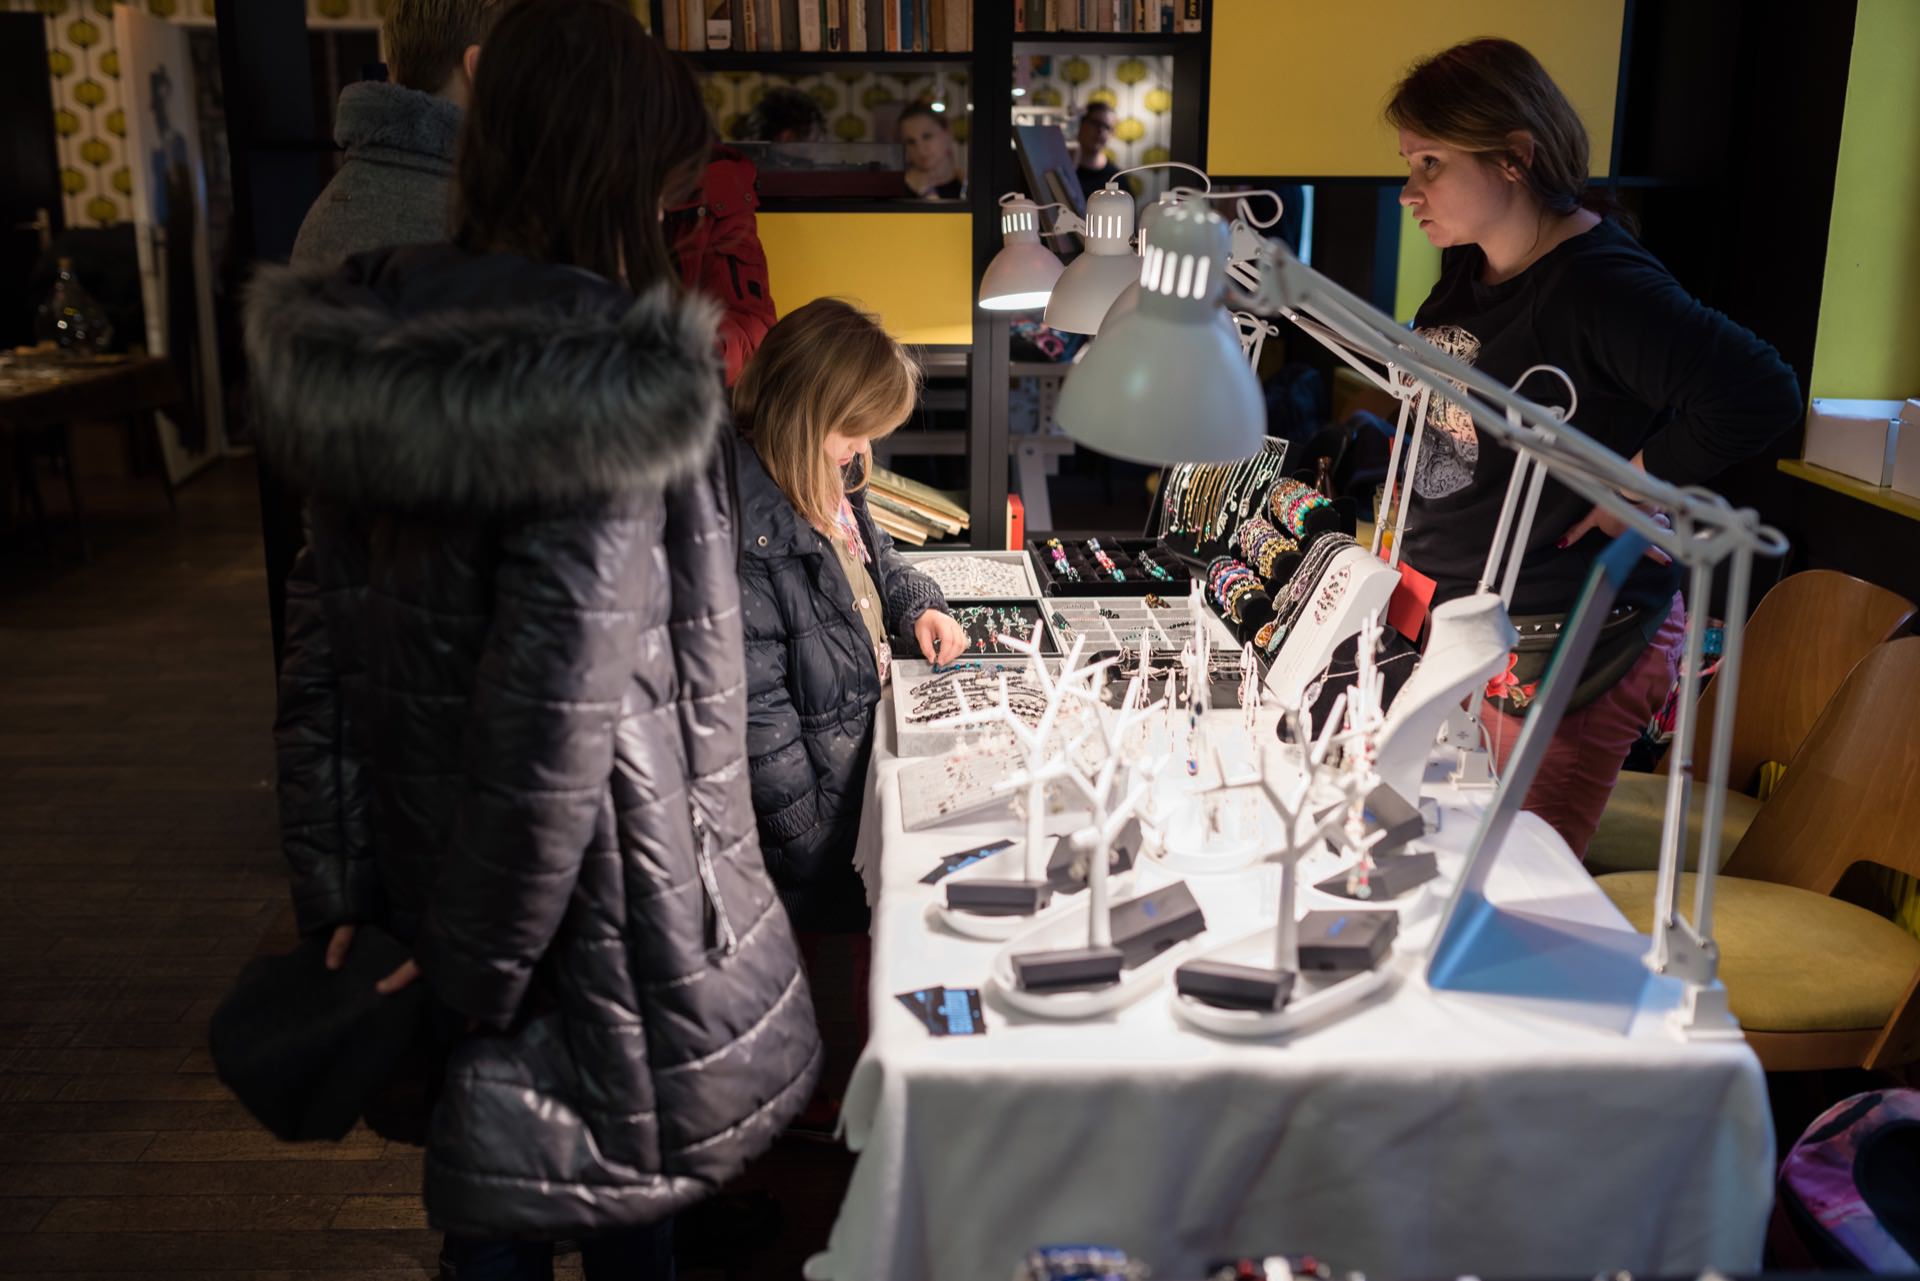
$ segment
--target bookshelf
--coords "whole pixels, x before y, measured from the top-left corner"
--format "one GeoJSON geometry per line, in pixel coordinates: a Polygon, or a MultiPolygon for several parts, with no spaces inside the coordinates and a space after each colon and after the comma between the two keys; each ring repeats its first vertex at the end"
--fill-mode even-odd
{"type": "MultiPolygon", "coordinates": [[[[863,52],[776,50],[681,50],[692,66],[705,72],[792,75],[872,69],[893,74],[917,68],[966,71],[972,104],[967,142],[968,196],[964,201],[783,201],[764,204],[763,214],[829,214],[857,220],[895,214],[966,214],[970,221],[969,291],[973,290],[1001,244],[997,203],[1000,193],[1026,187],[1014,148],[1011,109],[1015,57],[1082,55],[1171,56],[1176,119],[1169,136],[1173,157],[1205,168],[1214,0],[1201,0],[1202,32],[1049,31],[1016,29],[1016,0],[971,0],[972,49],[963,51],[863,52]]],[[[1004,547],[1012,450],[1008,413],[1010,317],[970,307],[969,323],[953,334],[918,333],[907,336],[931,347],[947,365],[964,362],[967,391],[967,427],[964,433],[969,529],[959,546],[1004,547]]],[[[896,253],[896,278],[911,282],[921,274],[915,264],[896,253]]],[[[650,0],[653,32],[665,34],[665,0],[650,0]]],[[[857,228],[847,234],[855,245],[870,237],[857,228]]]]}

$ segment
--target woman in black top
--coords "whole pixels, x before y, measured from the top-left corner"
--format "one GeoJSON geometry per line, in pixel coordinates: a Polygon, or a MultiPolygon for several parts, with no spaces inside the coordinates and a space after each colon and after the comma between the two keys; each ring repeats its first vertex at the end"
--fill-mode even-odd
{"type": "MultiPolygon", "coordinates": [[[[1578,391],[1572,425],[1653,475],[1679,485],[1705,484],[1737,462],[1761,453],[1799,419],[1803,406],[1796,377],[1765,342],[1690,296],[1605,210],[1604,196],[1587,190],[1588,141],[1576,112],[1536,59],[1511,41],[1482,38],[1416,63],[1386,108],[1410,172],[1400,200],[1442,254],[1442,276],[1416,315],[1416,328],[1437,345],[1510,386],[1535,364],[1562,369],[1578,391]]],[[[1610,625],[1526,799],[1582,857],[1629,747],[1672,689],[1685,618],[1677,570],[1655,549],[1619,593],[1621,616],[1610,625]]],[[[1404,560],[1437,581],[1436,604],[1476,589],[1516,456],[1479,436],[1464,408],[1436,398],[1430,405],[1404,546],[1404,560]]],[[[1551,480],[1543,491],[1511,606],[1515,617],[1562,615],[1572,607],[1594,559],[1622,525],[1551,480]]],[[[1489,684],[1485,723],[1503,767],[1535,684],[1511,672],[1489,684]]],[[[1536,373],[1517,389],[1541,404],[1567,406],[1567,391],[1556,377],[1536,373]]]]}

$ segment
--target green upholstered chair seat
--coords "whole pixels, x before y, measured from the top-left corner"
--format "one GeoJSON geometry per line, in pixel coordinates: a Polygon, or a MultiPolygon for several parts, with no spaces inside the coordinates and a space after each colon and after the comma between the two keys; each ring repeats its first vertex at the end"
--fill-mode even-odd
{"type": "MultiPolygon", "coordinates": [[[[1884,1025],[1908,990],[1920,965],[1920,941],[1896,924],[1865,909],[1809,891],[1756,880],[1721,877],[1716,883],[1713,931],[1721,953],[1720,972],[1733,1011],[1745,1029],[1757,1032],[1817,1032],[1874,1029],[1884,1025]]],[[[1638,930],[1650,931],[1657,872],[1627,872],[1599,877],[1598,883],[1638,930]]],[[[1683,875],[1681,906],[1691,911],[1695,876],[1683,875]]]]}
{"type": "MultiPolygon", "coordinates": [[[[1668,777],[1623,770],[1587,849],[1586,866],[1596,874],[1657,869],[1661,831],[1665,812],[1668,777]]],[[[1722,867],[1763,805],[1761,801],[1729,789],[1722,823],[1719,862],[1722,867]]],[[[1691,789],[1683,867],[1695,870],[1705,790],[1697,781],[1691,789]]]]}

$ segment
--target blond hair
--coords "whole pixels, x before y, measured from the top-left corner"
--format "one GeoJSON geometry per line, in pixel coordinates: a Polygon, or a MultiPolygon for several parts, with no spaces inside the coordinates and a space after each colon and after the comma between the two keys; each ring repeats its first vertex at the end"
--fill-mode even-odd
{"type": "Polygon", "coordinates": [[[382,25],[382,39],[393,83],[428,94],[439,93],[462,64],[467,48],[482,44],[501,6],[501,0],[389,0],[382,25]]]}
{"type": "MultiPolygon", "coordinates": [[[[772,328],[736,383],[732,396],[736,420],[772,477],[798,513],[820,532],[831,531],[849,485],[823,448],[828,433],[836,432],[868,442],[891,433],[912,412],[921,382],[920,369],[873,316],[838,298],[819,298],[788,314],[772,328]]],[[[870,467],[864,465],[853,489],[863,486],[870,467]]]]}

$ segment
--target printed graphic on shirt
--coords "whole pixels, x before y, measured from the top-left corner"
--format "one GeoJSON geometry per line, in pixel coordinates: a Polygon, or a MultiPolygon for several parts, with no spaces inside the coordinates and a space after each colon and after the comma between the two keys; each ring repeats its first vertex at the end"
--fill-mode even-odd
{"type": "MultiPolygon", "coordinates": [[[[1463,490],[1472,483],[1479,452],[1477,431],[1467,410],[1455,401],[1432,397],[1429,402],[1426,423],[1414,483],[1415,493],[1426,500],[1440,499],[1463,490]]],[[[1449,355],[1469,365],[1474,364],[1481,345],[1475,334],[1455,325],[1440,325],[1415,331],[1449,355]]],[[[1464,394],[1464,386],[1454,383],[1464,394]]]]}

